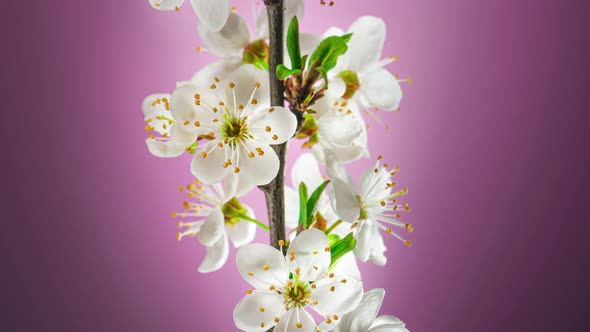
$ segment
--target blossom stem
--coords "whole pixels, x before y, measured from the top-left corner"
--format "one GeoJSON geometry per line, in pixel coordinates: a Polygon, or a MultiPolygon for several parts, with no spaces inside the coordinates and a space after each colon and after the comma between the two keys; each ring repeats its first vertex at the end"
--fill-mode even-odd
{"type": "MultiPolygon", "coordinates": [[[[284,0],[264,0],[268,12],[269,30],[269,68],[270,90],[271,102],[272,106],[284,106],[284,89],[283,82],[279,80],[276,74],[276,70],[277,66],[283,63],[283,42],[284,20],[284,0]]],[[[280,250],[280,248],[278,244],[280,240],[285,240],[285,217],[284,194],[284,175],[286,148],[286,143],[272,146],[278,156],[280,164],[278,173],[276,178],[268,184],[261,187],[265,194],[269,224],[270,244],[280,250]]]]}
{"type": "Polygon", "coordinates": [[[330,234],[333,230],[343,222],[344,221],[340,219],[336,221],[333,225],[328,228],[325,232],[326,235],[330,234]]]}
{"type": "Polygon", "coordinates": [[[267,231],[269,231],[269,227],[261,222],[246,215],[240,215],[239,218],[245,220],[249,221],[255,224],[263,229],[267,231]]]}

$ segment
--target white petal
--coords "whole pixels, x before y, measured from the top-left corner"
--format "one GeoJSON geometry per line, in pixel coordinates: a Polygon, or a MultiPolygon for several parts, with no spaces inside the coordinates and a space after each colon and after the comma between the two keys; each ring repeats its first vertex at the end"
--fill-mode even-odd
{"type": "Polygon", "coordinates": [[[384,254],[386,250],[377,224],[371,220],[363,220],[359,222],[357,235],[356,233],[355,237],[357,240],[357,245],[354,250],[355,254],[359,260],[365,262],[370,259],[376,264],[380,266],[385,265],[387,260],[384,254]]]}
{"type": "Polygon", "coordinates": [[[348,275],[357,279],[361,279],[361,274],[357,262],[356,258],[353,252],[349,252],[339,259],[337,265],[330,271],[336,274],[348,275]]]}
{"type": "Polygon", "coordinates": [[[368,106],[384,110],[394,110],[398,109],[402,96],[401,86],[398,81],[390,72],[383,68],[379,68],[360,78],[360,85],[359,90],[365,98],[369,104],[368,106]]]}
{"type": "MultiPolygon", "coordinates": [[[[367,149],[367,142],[366,127],[360,115],[350,114],[342,114],[334,112],[330,112],[318,120],[318,128],[319,144],[314,145],[312,151],[317,155],[319,149],[322,149],[320,156],[332,156],[336,161],[344,163],[360,159],[365,156],[367,149]]],[[[320,160],[326,162],[326,160],[320,160]]]]}
{"type": "MultiPolygon", "coordinates": [[[[256,231],[256,225],[248,220],[243,220],[233,225],[225,225],[226,232],[236,248],[251,242],[254,238],[256,231]]],[[[247,215],[253,218],[256,218],[253,211],[250,207],[246,206],[245,207],[247,210],[247,215]]]]}
{"type": "Polygon", "coordinates": [[[248,121],[248,132],[258,140],[270,145],[281,144],[292,138],[295,133],[297,122],[295,115],[288,108],[278,107],[266,108],[262,109],[255,113],[250,121],[248,121]]]}
{"type": "Polygon", "coordinates": [[[218,76],[221,80],[220,86],[221,94],[227,96],[226,105],[232,110],[236,110],[241,104],[245,107],[252,101],[251,97],[257,100],[257,104],[250,107],[250,111],[254,111],[265,108],[270,107],[269,82],[268,72],[258,69],[252,65],[242,65],[232,72],[218,76]],[[230,82],[235,83],[235,86],[232,90],[229,86],[230,82]],[[235,92],[236,104],[234,104],[233,98],[235,92]],[[260,84],[258,88],[255,88],[258,82],[260,84]]]}
{"type": "Polygon", "coordinates": [[[373,323],[371,327],[373,328],[380,327],[384,325],[386,325],[394,327],[405,327],[405,323],[400,319],[396,317],[389,315],[384,315],[376,318],[373,323]]]}
{"type": "Polygon", "coordinates": [[[303,308],[296,307],[287,312],[283,316],[279,322],[275,327],[274,332],[316,332],[316,326],[315,322],[309,313],[303,308]],[[298,325],[299,322],[302,325],[298,325]]]}
{"type": "Polygon", "coordinates": [[[285,225],[289,228],[293,229],[298,226],[299,212],[299,196],[298,192],[293,189],[289,187],[284,187],[285,199],[285,225]]]}
{"type": "Polygon", "coordinates": [[[193,75],[191,79],[194,85],[201,87],[205,87],[208,89],[213,82],[215,77],[225,77],[229,75],[243,66],[245,66],[242,61],[241,56],[234,56],[232,57],[226,57],[207,65],[193,75]]]}
{"type": "MultiPolygon", "coordinates": [[[[238,178],[237,185],[235,195],[237,197],[241,197],[247,194],[254,189],[257,185],[251,182],[247,177],[243,176],[242,177],[236,176],[237,180],[238,178]]],[[[237,175],[234,173],[232,173],[232,175],[237,175]]]]}
{"type": "Polygon", "coordinates": [[[214,119],[219,119],[221,112],[215,113],[203,103],[198,106],[196,103],[195,95],[197,94],[201,95],[207,93],[206,89],[200,88],[194,85],[185,85],[179,88],[178,88],[172,93],[170,105],[172,115],[177,124],[187,130],[201,134],[207,134],[210,130],[210,126],[213,122],[214,119]],[[197,121],[203,125],[196,126],[195,121],[197,121]]]}
{"type": "Polygon", "coordinates": [[[274,150],[268,145],[262,142],[252,140],[248,140],[246,143],[246,147],[240,145],[240,157],[238,166],[240,170],[238,174],[240,178],[240,181],[245,180],[247,183],[259,186],[267,184],[275,178],[279,169],[279,160],[274,150]],[[254,157],[250,157],[250,153],[254,153],[254,157]],[[258,151],[263,151],[261,156],[258,151]],[[261,150],[256,150],[258,148],[261,150]]]}
{"type": "Polygon", "coordinates": [[[223,197],[223,201],[224,203],[228,201],[235,196],[236,197],[240,197],[243,195],[238,195],[237,191],[239,179],[238,175],[232,172],[231,172],[225,177],[224,181],[224,185],[223,190],[225,196],[223,197]]]}
{"type": "Polygon", "coordinates": [[[199,240],[203,245],[207,246],[211,246],[215,242],[225,233],[224,226],[224,216],[222,212],[220,207],[213,208],[205,219],[203,225],[202,225],[198,234],[199,240]]]}
{"type": "Polygon", "coordinates": [[[350,27],[348,32],[353,34],[348,44],[349,69],[357,72],[361,72],[366,68],[377,62],[380,58],[385,39],[386,29],[385,24],[382,19],[370,16],[363,16],[356,20],[350,27]]]}
{"type": "Polygon", "coordinates": [[[164,158],[170,158],[177,157],[183,154],[186,150],[186,145],[181,142],[177,142],[172,140],[165,141],[161,141],[153,139],[148,138],[146,141],[149,150],[154,156],[164,158]]]}
{"type": "Polygon", "coordinates": [[[392,189],[387,186],[391,178],[390,173],[384,168],[379,166],[379,162],[378,161],[374,168],[367,169],[363,173],[360,181],[361,195],[365,204],[374,203],[385,198],[391,194],[392,189]],[[377,169],[378,173],[375,173],[375,169],[377,169]]]}
{"type": "Polygon", "coordinates": [[[271,284],[278,289],[288,282],[289,270],[285,261],[285,258],[279,250],[267,245],[256,243],[243,245],[239,248],[236,257],[237,266],[243,278],[255,288],[263,290],[268,290],[271,284]]]}
{"type": "Polygon", "coordinates": [[[375,327],[371,327],[368,331],[369,332],[408,332],[410,331],[406,328],[402,326],[394,324],[384,324],[375,327]]]}
{"type": "Polygon", "coordinates": [[[374,322],[383,300],[385,292],[383,289],[374,289],[365,293],[364,294],[360,303],[357,308],[343,317],[338,327],[343,331],[367,331],[374,322]]]}
{"type": "Polygon", "coordinates": [[[223,164],[227,161],[228,152],[225,151],[230,149],[226,144],[221,148],[217,147],[218,141],[214,140],[197,150],[191,162],[191,171],[194,176],[205,184],[214,184],[219,182],[231,172],[230,167],[225,168],[223,164]],[[203,158],[203,153],[207,154],[203,158]]]}
{"type": "Polygon", "coordinates": [[[275,293],[255,291],[251,294],[247,295],[238,302],[233,312],[234,324],[240,329],[244,331],[266,331],[271,328],[277,323],[274,320],[280,313],[283,309],[283,298],[279,295],[275,293]]]}
{"type": "Polygon", "coordinates": [[[237,55],[241,56],[245,46],[250,42],[250,32],[246,21],[238,15],[234,13],[230,13],[229,17],[226,24],[220,31],[214,32],[210,30],[201,22],[200,22],[198,30],[201,38],[208,51],[214,54],[222,57],[232,55],[237,55]]]}
{"type": "Polygon", "coordinates": [[[210,30],[215,31],[220,31],[226,23],[227,20],[230,13],[230,0],[191,0],[191,3],[200,21],[206,25],[210,30]]]}
{"type": "Polygon", "coordinates": [[[307,187],[310,194],[325,181],[320,172],[318,163],[312,154],[304,153],[296,160],[292,168],[291,175],[292,184],[294,188],[298,188],[299,184],[303,182],[307,187]]]}
{"type": "Polygon", "coordinates": [[[333,76],[329,78],[329,85],[327,91],[326,89],[326,94],[328,97],[328,99],[338,98],[342,97],[345,93],[347,88],[346,84],[342,78],[338,76],[333,76]]]}
{"type": "Polygon", "coordinates": [[[362,282],[358,279],[347,276],[334,274],[333,277],[326,276],[316,284],[316,289],[312,291],[311,299],[319,302],[315,307],[325,316],[335,314],[342,315],[347,313],[356,308],[361,300],[363,293],[363,289],[362,282]]]}
{"type": "Polygon", "coordinates": [[[302,280],[309,281],[315,281],[328,270],[331,260],[331,253],[325,249],[329,247],[327,237],[323,232],[315,228],[311,228],[300,233],[291,243],[288,256],[294,253],[295,261],[288,260],[289,267],[293,273],[299,272],[302,280]]]}
{"type": "Polygon", "coordinates": [[[356,196],[356,193],[351,190],[348,185],[339,178],[331,177],[330,195],[331,203],[335,213],[343,220],[351,223],[357,220],[360,214],[360,204],[356,196]]]}
{"type": "Polygon", "coordinates": [[[183,4],[184,0],[149,0],[150,5],[155,9],[163,11],[167,11],[176,10],[177,6],[179,9],[182,4],[183,4]]]}
{"type": "Polygon", "coordinates": [[[211,246],[206,246],[207,254],[204,260],[199,267],[198,270],[201,273],[206,273],[213,272],[218,270],[224,265],[227,260],[229,252],[227,236],[224,234],[211,246]]]}

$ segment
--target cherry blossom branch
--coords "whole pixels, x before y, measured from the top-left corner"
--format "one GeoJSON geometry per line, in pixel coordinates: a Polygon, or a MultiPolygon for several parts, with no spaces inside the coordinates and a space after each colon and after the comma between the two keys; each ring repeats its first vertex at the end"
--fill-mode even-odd
{"type": "MultiPolygon", "coordinates": [[[[277,66],[283,63],[283,42],[284,20],[284,0],[264,0],[268,12],[269,30],[269,44],[270,48],[269,61],[270,93],[272,106],[284,106],[284,89],[283,82],[278,79],[276,73],[277,66]]],[[[272,146],[279,159],[280,165],[277,177],[273,181],[266,185],[261,187],[265,194],[269,224],[270,244],[279,250],[279,240],[285,240],[285,217],[284,194],[284,176],[286,149],[286,143],[272,146]]]]}

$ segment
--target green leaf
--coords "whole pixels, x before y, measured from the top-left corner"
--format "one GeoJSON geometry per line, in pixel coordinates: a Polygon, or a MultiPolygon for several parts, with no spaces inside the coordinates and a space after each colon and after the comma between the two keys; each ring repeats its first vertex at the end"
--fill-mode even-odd
{"type": "Polygon", "coordinates": [[[302,67],[301,69],[302,71],[305,70],[307,60],[309,56],[310,55],[304,55],[301,59],[302,67]]]}
{"type": "Polygon", "coordinates": [[[276,74],[279,80],[283,80],[292,75],[301,75],[301,70],[299,69],[290,69],[283,65],[284,64],[279,64],[281,65],[278,65],[276,70],[276,74]]]}
{"type": "Polygon", "coordinates": [[[311,223],[314,214],[315,214],[317,203],[327,185],[330,183],[330,180],[327,180],[324,182],[317,188],[314,191],[307,202],[307,217],[308,223],[311,223]]]}
{"type": "Polygon", "coordinates": [[[341,237],[339,235],[332,233],[327,236],[329,245],[331,247],[336,243],[341,240],[341,237]]]}
{"type": "Polygon", "coordinates": [[[305,184],[306,183],[301,182],[299,186],[300,211],[299,218],[299,222],[298,222],[300,227],[303,227],[303,229],[307,229],[307,207],[308,195],[307,188],[305,184]]]}
{"type": "Polygon", "coordinates": [[[301,69],[301,57],[300,50],[299,33],[299,29],[298,20],[296,16],[294,16],[291,21],[289,25],[287,34],[286,41],[287,48],[293,69],[301,69]]]}
{"type": "Polygon", "coordinates": [[[357,242],[353,236],[351,232],[347,236],[341,239],[330,246],[331,250],[331,263],[329,269],[330,270],[337,265],[339,259],[346,254],[351,251],[356,247],[357,242]]]}
{"type": "Polygon", "coordinates": [[[335,67],[339,56],[345,54],[348,49],[347,43],[350,39],[351,33],[343,36],[330,36],[323,40],[314,51],[309,59],[309,64],[308,68],[311,70],[315,70],[320,66],[325,74],[335,67]]]}

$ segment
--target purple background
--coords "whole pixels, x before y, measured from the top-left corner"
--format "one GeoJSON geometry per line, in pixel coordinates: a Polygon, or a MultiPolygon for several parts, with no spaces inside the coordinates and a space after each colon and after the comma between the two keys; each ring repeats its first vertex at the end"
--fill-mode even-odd
{"type": "MultiPolygon", "coordinates": [[[[385,287],[388,293],[381,311],[401,317],[413,332],[454,331],[580,331],[587,321],[589,247],[587,101],[590,71],[588,62],[588,1],[443,1],[371,0],[359,2],[339,0],[333,8],[319,6],[319,1],[308,1],[304,30],[318,32],[332,25],[348,26],[358,15],[379,15],[388,23],[388,41],[383,55],[399,55],[402,59],[388,68],[416,82],[405,86],[401,113],[379,115],[392,126],[389,133],[370,120],[371,151],[402,167],[399,183],[410,188],[411,213],[407,217],[415,226],[410,250],[392,238],[386,238],[389,262],[385,269],[363,264],[366,289],[385,287]]],[[[195,272],[205,252],[194,240],[175,241],[176,223],[169,216],[183,201],[175,186],[190,181],[189,157],[170,160],[158,159],[147,153],[140,104],[147,94],[172,90],[176,81],[185,79],[213,58],[197,51],[196,19],[188,4],[178,14],[152,11],[146,0],[60,1],[11,1],[3,4],[2,35],[3,127],[2,134],[2,198],[0,327],[20,331],[234,331],[231,311],[248,286],[238,275],[232,255],[223,270],[206,276],[195,272]]],[[[255,193],[247,198],[264,220],[262,195],[255,193]]],[[[252,20],[248,4],[235,1],[239,12],[252,20]]],[[[357,172],[372,164],[374,159],[359,162],[350,168],[357,172]]],[[[257,241],[267,242],[266,235],[259,231],[257,241]]]]}

